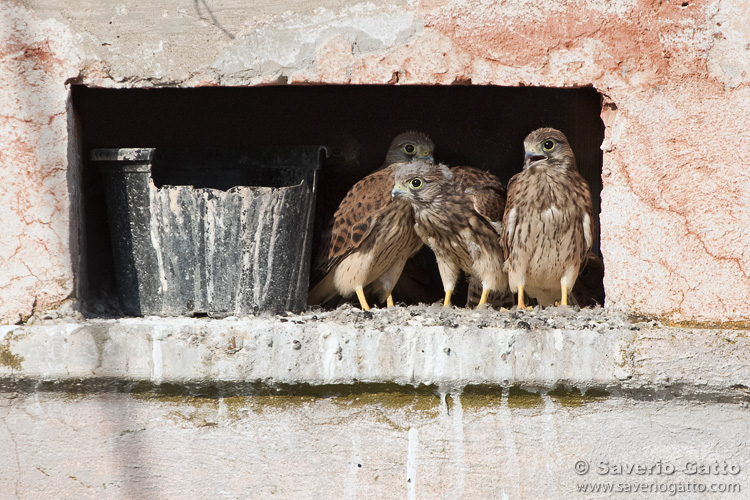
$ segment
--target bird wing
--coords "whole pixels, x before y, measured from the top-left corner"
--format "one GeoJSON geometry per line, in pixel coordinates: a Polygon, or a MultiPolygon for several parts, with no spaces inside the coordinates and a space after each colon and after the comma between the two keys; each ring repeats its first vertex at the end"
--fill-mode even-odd
{"type": "Polygon", "coordinates": [[[520,173],[513,176],[508,183],[506,204],[504,210],[502,224],[501,239],[504,255],[504,259],[507,260],[510,254],[510,249],[514,243],[513,240],[515,233],[515,227],[517,220],[516,207],[519,190],[519,184],[521,184],[520,173]]]}
{"type": "Polygon", "coordinates": [[[583,227],[586,246],[586,250],[591,250],[595,237],[595,227],[593,211],[593,205],[590,193],[589,187],[585,180],[581,179],[583,185],[581,189],[583,193],[584,208],[583,227]]]}
{"type": "Polygon", "coordinates": [[[595,228],[593,210],[593,205],[589,187],[587,182],[580,174],[577,170],[569,170],[567,180],[570,187],[571,198],[577,209],[577,213],[581,220],[584,239],[584,245],[581,256],[584,263],[586,260],[586,252],[592,249],[595,238],[595,228]]]}
{"type": "Polygon", "coordinates": [[[506,203],[506,189],[497,177],[486,171],[471,167],[454,167],[452,170],[455,181],[459,189],[464,191],[471,199],[475,211],[491,223],[499,223],[502,219],[506,203]]]}
{"type": "Polygon", "coordinates": [[[391,201],[391,192],[394,181],[393,170],[385,169],[373,173],[356,183],[349,191],[342,201],[334,215],[330,235],[324,240],[319,262],[315,266],[320,272],[327,273],[361,244],[370,233],[381,212],[391,201]]]}

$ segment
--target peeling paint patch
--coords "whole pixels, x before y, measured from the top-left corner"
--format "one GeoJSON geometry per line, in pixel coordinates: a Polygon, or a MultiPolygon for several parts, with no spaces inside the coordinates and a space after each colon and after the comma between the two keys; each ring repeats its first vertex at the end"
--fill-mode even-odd
{"type": "Polygon", "coordinates": [[[318,49],[330,39],[339,38],[349,44],[351,53],[355,56],[383,51],[397,45],[408,43],[422,28],[421,22],[413,13],[394,7],[377,8],[370,4],[356,4],[336,12],[322,8],[312,15],[286,15],[281,18],[257,23],[239,34],[217,57],[212,66],[222,84],[229,85],[236,81],[269,76],[290,76],[297,74],[314,73],[318,49]]]}
{"type": "Polygon", "coordinates": [[[723,82],[727,88],[734,88],[744,83],[750,82],[750,26],[747,21],[750,17],[750,3],[744,0],[723,0],[714,3],[715,12],[711,17],[711,44],[708,53],[708,69],[710,74],[723,82]]]}

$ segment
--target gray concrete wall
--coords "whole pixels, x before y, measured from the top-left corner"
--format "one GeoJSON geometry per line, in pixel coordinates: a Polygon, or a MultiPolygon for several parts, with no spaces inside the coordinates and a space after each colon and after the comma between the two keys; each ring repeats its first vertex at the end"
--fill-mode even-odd
{"type": "Polygon", "coordinates": [[[613,498],[613,493],[583,493],[581,487],[640,489],[622,498],[659,498],[671,488],[683,492],[676,498],[706,498],[702,488],[732,489],[715,498],[747,498],[750,457],[748,337],[742,331],[678,329],[605,316],[601,310],[584,313],[553,310],[519,313],[480,311],[444,311],[439,307],[362,311],[345,307],[334,312],[285,317],[163,320],[156,318],[74,322],[62,319],[39,319],[29,326],[4,327],[0,339],[0,449],[0,498],[316,498],[613,498]]]}
{"type": "Polygon", "coordinates": [[[44,392],[0,398],[0,499],[192,499],[211,498],[234,499],[518,499],[703,498],[744,499],[749,485],[747,409],[730,403],[594,398],[512,395],[499,390],[494,396],[438,396],[409,394],[361,394],[333,398],[268,396],[201,398],[144,394],[66,394],[44,392]],[[609,483],[641,488],[677,488],[680,483],[692,488],[733,488],[730,494],[683,493],[673,496],[646,489],[646,493],[598,494],[578,492],[579,485],[609,483]],[[616,473],[615,467],[648,467],[654,474],[616,473]],[[695,467],[720,466],[706,475],[691,474],[695,467]]]}

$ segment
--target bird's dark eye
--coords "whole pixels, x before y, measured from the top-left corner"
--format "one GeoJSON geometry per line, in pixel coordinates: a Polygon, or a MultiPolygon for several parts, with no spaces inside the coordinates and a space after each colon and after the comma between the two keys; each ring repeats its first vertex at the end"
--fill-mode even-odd
{"type": "Polygon", "coordinates": [[[415,150],[416,149],[414,145],[410,144],[408,144],[403,147],[404,151],[408,154],[414,154],[415,150]]]}
{"type": "Polygon", "coordinates": [[[554,141],[550,140],[546,140],[543,144],[543,148],[545,151],[549,151],[553,149],[555,145],[554,141]]]}
{"type": "Polygon", "coordinates": [[[410,186],[413,190],[417,190],[422,188],[423,186],[423,182],[422,180],[418,178],[414,178],[409,182],[410,186]]]}

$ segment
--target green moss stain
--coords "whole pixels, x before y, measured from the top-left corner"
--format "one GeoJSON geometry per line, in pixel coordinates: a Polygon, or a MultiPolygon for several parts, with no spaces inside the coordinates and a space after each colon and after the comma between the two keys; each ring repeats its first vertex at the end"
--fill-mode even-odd
{"type": "MultiPolygon", "coordinates": [[[[463,411],[477,411],[485,408],[498,407],[502,404],[503,394],[503,388],[499,386],[477,385],[466,387],[461,395],[461,403],[463,411]]],[[[508,393],[507,404],[509,409],[542,409],[544,404],[540,395],[517,388],[509,388],[508,393]]]]}
{"type": "MultiPolygon", "coordinates": [[[[496,386],[477,385],[466,387],[460,397],[463,411],[481,411],[487,409],[498,409],[503,403],[503,388],[496,386]]],[[[590,390],[583,394],[577,389],[564,389],[560,388],[548,393],[551,398],[561,406],[569,408],[580,407],[601,401],[610,396],[603,390],[590,390]]],[[[507,402],[507,407],[512,410],[534,410],[541,411],[544,407],[544,400],[540,394],[523,390],[515,387],[508,389],[507,402]]],[[[452,402],[449,396],[446,400],[450,410],[452,402]]]]}
{"type": "Polygon", "coordinates": [[[730,330],[750,330],[750,321],[737,321],[715,322],[682,321],[673,321],[663,320],[662,322],[668,326],[689,329],[707,329],[730,330]]]}
{"type": "Polygon", "coordinates": [[[586,404],[595,403],[605,399],[609,396],[605,391],[597,390],[590,390],[586,391],[585,395],[576,389],[568,391],[560,389],[553,390],[547,394],[563,407],[570,408],[575,408],[585,406],[586,404]]]}
{"type": "Polygon", "coordinates": [[[397,409],[418,412],[425,412],[436,415],[439,411],[440,399],[433,388],[424,386],[411,390],[404,388],[395,388],[379,387],[375,384],[372,391],[350,392],[333,397],[331,401],[340,406],[356,408],[375,406],[385,409],[393,410],[397,409]]]}
{"type": "MultiPolygon", "coordinates": [[[[364,416],[395,430],[404,430],[401,419],[392,417],[399,412],[416,418],[435,419],[443,411],[440,397],[432,385],[412,388],[388,384],[357,384],[348,386],[295,387],[290,393],[285,393],[233,396],[190,396],[156,392],[133,393],[132,398],[139,400],[166,404],[173,407],[165,413],[166,418],[178,424],[199,427],[209,427],[240,422],[249,415],[291,411],[311,405],[332,404],[346,411],[341,421],[364,416]]],[[[511,410],[531,410],[538,413],[544,409],[544,400],[540,394],[516,388],[507,389],[507,399],[503,395],[504,388],[497,386],[476,385],[466,387],[460,396],[448,394],[445,398],[448,413],[454,412],[456,400],[459,396],[463,412],[497,411],[504,404],[511,410]]],[[[605,391],[591,390],[583,394],[578,389],[558,389],[547,394],[560,406],[566,408],[575,408],[598,402],[609,397],[605,391]]]]}
{"type": "Polygon", "coordinates": [[[730,330],[750,330],[750,321],[745,320],[735,321],[708,321],[686,320],[674,320],[673,318],[681,314],[678,309],[671,310],[661,315],[656,315],[645,313],[636,307],[631,315],[631,319],[635,322],[648,322],[654,320],[659,322],[664,326],[689,329],[707,329],[730,330]]]}
{"type": "Polygon", "coordinates": [[[393,384],[364,384],[315,386],[303,385],[280,388],[254,387],[259,394],[239,395],[227,395],[227,388],[206,388],[196,395],[188,395],[184,386],[150,386],[146,384],[137,384],[131,387],[130,397],[139,401],[164,404],[173,407],[164,414],[167,419],[180,425],[190,425],[198,427],[209,427],[225,423],[239,422],[250,414],[278,413],[316,404],[332,404],[343,409],[351,410],[346,418],[356,418],[363,413],[388,427],[401,429],[389,416],[395,411],[401,411],[427,418],[434,418],[440,413],[440,399],[432,386],[422,386],[415,388],[404,387],[393,384]]]}
{"type": "Polygon", "coordinates": [[[343,408],[347,408],[354,411],[355,416],[362,412],[366,412],[372,418],[384,426],[399,431],[409,431],[406,427],[398,423],[397,420],[389,417],[396,412],[402,412],[414,417],[420,417],[430,419],[436,418],[440,411],[440,397],[431,390],[427,392],[422,390],[404,391],[385,391],[356,393],[332,398],[331,402],[343,408]]]}
{"type": "Polygon", "coordinates": [[[0,366],[4,366],[9,368],[15,371],[20,371],[22,368],[23,357],[19,355],[12,353],[10,349],[10,337],[2,344],[0,344],[0,366]]]}
{"type": "MultiPolygon", "coordinates": [[[[452,415],[459,397],[463,412],[496,412],[503,406],[511,410],[543,411],[545,405],[541,394],[516,388],[505,388],[493,385],[474,385],[464,387],[460,394],[447,394],[443,403],[435,386],[406,386],[390,383],[373,384],[363,383],[318,386],[303,384],[269,386],[256,383],[232,383],[156,384],[146,381],[135,382],[118,379],[82,379],[77,380],[36,382],[25,390],[55,392],[68,401],[92,397],[102,393],[122,393],[136,401],[163,406],[163,417],[176,424],[202,428],[239,423],[254,415],[277,415],[284,412],[310,408],[319,405],[333,405],[332,424],[366,417],[392,429],[403,430],[404,422],[413,419],[435,419],[445,411],[452,415]]],[[[558,389],[548,393],[558,407],[574,408],[601,401],[610,396],[604,391],[590,390],[583,394],[576,389],[558,389]]],[[[21,362],[14,357],[13,362],[17,365],[21,362]]]]}

